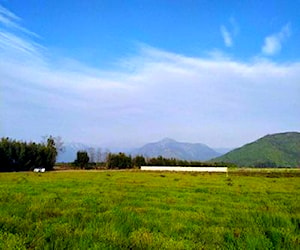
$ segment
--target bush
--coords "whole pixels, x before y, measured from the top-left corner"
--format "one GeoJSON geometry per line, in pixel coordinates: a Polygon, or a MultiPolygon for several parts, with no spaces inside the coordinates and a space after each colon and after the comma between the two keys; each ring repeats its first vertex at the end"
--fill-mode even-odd
{"type": "Polygon", "coordinates": [[[126,154],[119,152],[121,153],[115,154],[111,154],[113,153],[108,154],[107,161],[107,168],[112,169],[125,169],[132,168],[132,161],[131,156],[127,156],[126,154]]]}

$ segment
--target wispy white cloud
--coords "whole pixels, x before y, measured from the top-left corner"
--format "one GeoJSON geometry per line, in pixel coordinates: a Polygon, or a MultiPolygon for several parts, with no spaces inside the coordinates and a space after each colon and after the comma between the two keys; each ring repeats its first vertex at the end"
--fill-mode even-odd
{"type": "Polygon", "coordinates": [[[1,4],[0,6],[0,14],[4,21],[5,22],[12,25],[12,26],[14,25],[12,20],[19,21],[20,19],[20,18],[10,11],[2,6],[1,4]]]}
{"type": "Polygon", "coordinates": [[[226,27],[225,25],[221,25],[220,27],[220,31],[224,41],[225,46],[228,47],[232,47],[233,45],[233,38],[237,36],[239,31],[239,27],[236,21],[232,16],[229,20],[230,26],[230,28],[226,27]]]}
{"type": "Polygon", "coordinates": [[[264,44],[262,47],[262,52],[264,55],[268,55],[271,56],[276,54],[280,52],[282,47],[282,43],[289,37],[291,33],[291,29],[289,24],[286,24],[279,32],[266,37],[264,43],[264,44]]]}
{"type": "Polygon", "coordinates": [[[0,5],[0,54],[8,60],[17,60],[33,64],[36,60],[40,63],[44,60],[43,55],[45,48],[38,43],[33,40],[40,37],[39,36],[25,28],[20,25],[21,18],[20,18],[10,11],[0,5]]]}
{"type": "Polygon", "coordinates": [[[5,8],[0,4],[0,24],[1,24],[8,28],[12,28],[20,31],[28,35],[36,37],[40,37],[37,34],[23,27],[19,23],[21,22],[21,18],[16,15],[7,9],[5,8]]]}
{"type": "Polygon", "coordinates": [[[300,122],[297,114],[300,107],[299,97],[300,63],[278,64],[266,61],[247,63],[236,61],[227,57],[195,58],[177,54],[144,45],[139,46],[135,55],[119,60],[120,70],[105,71],[66,59],[57,54],[55,62],[47,57],[46,49],[39,50],[40,45],[36,43],[30,38],[21,38],[11,31],[0,34],[0,69],[1,107],[2,135],[7,136],[35,139],[45,134],[61,135],[66,140],[106,145],[121,144],[131,146],[167,136],[186,141],[203,142],[213,146],[237,146],[263,135],[281,130],[294,130],[300,122]]]}
{"type": "Polygon", "coordinates": [[[239,31],[239,27],[236,21],[233,17],[230,17],[229,20],[229,28],[224,25],[221,25],[220,28],[221,34],[223,38],[225,46],[228,47],[232,47],[233,45],[233,39],[238,35],[239,31]]]}
{"type": "Polygon", "coordinates": [[[222,25],[220,28],[221,32],[224,42],[227,47],[231,47],[233,44],[232,37],[230,33],[225,26],[222,25]]]}
{"type": "Polygon", "coordinates": [[[25,54],[33,56],[38,56],[43,48],[42,46],[35,42],[34,41],[25,39],[15,35],[9,32],[1,31],[0,32],[0,45],[3,49],[11,51],[9,52],[17,56],[21,56],[25,54]]]}

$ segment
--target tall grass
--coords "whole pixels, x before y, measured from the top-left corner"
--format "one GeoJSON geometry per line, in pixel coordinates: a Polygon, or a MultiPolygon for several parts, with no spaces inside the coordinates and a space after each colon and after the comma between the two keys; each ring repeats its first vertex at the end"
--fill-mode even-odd
{"type": "Polygon", "coordinates": [[[0,175],[0,249],[219,249],[299,249],[300,221],[300,177],[290,177],[271,178],[264,176],[226,176],[222,174],[180,173],[160,173],[106,171],[101,172],[49,172],[44,174],[28,173],[6,173],[0,175]]]}

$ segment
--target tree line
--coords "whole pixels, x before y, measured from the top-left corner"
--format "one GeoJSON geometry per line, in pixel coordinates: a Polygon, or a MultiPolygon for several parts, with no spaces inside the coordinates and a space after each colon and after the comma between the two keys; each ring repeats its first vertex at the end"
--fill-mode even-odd
{"type": "Polygon", "coordinates": [[[19,141],[13,140],[9,138],[2,138],[0,141],[0,172],[21,171],[28,171],[38,167],[46,168],[44,169],[48,170],[52,170],[56,161],[57,151],[55,144],[55,139],[50,136],[45,142],[41,143],[29,142],[30,143],[19,141]]]}
{"type": "MultiPolygon", "coordinates": [[[[45,137],[41,143],[17,141],[9,138],[2,138],[0,141],[0,172],[19,171],[29,171],[35,168],[44,168],[48,171],[53,169],[56,162],[56,159],[58,152],[63,150],[63,144],[60,137],[56,137],[48,136],[50,137],[45,137]]],[[[139,168],[142,166],[187,166],[214,167],[223,166],[232,167],[235,165],[228,163],[212,163],[196,161],[189,161],[172,158],[165,158],[161,156],[151,158],[138,155],[133,157],[124,153],[107,153],[105,159],[101,162],[95,162],[100,157],[95,157],[94,151],[89,150],[89,152],[85,151],[78,151],[76,160],[71,164],[75,167],[85,169],[90,169],[99,167],[109,169],[126,169],[139,168]]]]}
{"type": "Polygon", "coordinates": [[[78,151],[76,160],[73,163],[74,166],[82,168],[96,168],[99,166],[108,169],[126,169],[139,168],[142,166],[181,166],[204,167],[237,167],[233,164],[220,162],[214,163],[208,162],[192,161],[182,160],[174,158],[165,158],[161,156],[155,157],[145,157],[142,155],[138,155],[133,157],[122,152],[118,153],[109,153],[107,154],[105,162],[102,162],[99,164],[92,162],[87,151],[78,151]]]}

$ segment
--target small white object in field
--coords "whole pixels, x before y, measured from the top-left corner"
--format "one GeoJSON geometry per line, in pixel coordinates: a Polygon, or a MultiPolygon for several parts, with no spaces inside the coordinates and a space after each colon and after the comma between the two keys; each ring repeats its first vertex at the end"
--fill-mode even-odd
{"type": "Polygon", "coordinates": [[[45,168],[34,168],[33,172],[40,172],[44,173],[45,172],[45,168]]]}

